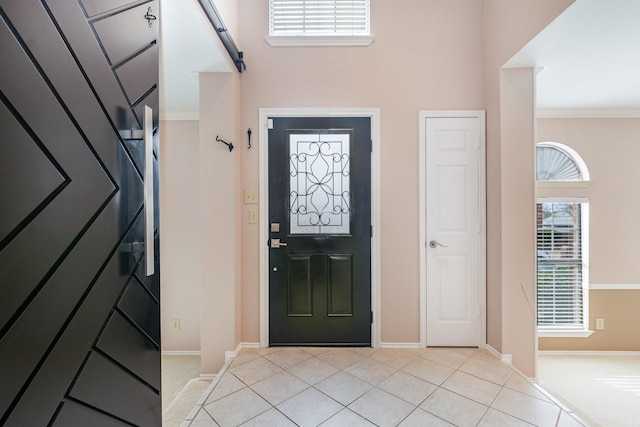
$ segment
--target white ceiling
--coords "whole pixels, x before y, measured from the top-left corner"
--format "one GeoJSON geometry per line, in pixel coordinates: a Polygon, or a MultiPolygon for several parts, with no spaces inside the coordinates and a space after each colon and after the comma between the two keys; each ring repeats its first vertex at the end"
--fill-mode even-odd
{"type": "MultiPolygon", "coordinates": [[[[569,8],[540,33],[507,63],[508,67],[532,66],[542,68],[537,81],[537,107],[541,109],[640,109],[640,0],[576,0],[569,8]]],[[[160,52],[161,116],[166,119],[198,119],[198,72],[231,72],[225,52],[197,0],[161,0],[162,15],[160,52]]]]}
{"type": "Polygon", "coordinates": [[[640,0],[576,0],[569,8],[540,33],[506,64],[510,67],[525,66],[543,67],[537,78],[537,107],[543,109],[640,109],[640,0]]]}
{"type": "Polygon", "coordinates": [[[161,9],[160,50],[160,111],[162,119],[198,119],[199,113],[199,72],[227,72],[231,71],[226,57],[227,53],[219,48],[221,44],[217,35],[210,24],[197,0],[161,0],[160,5],[161,9]]]}

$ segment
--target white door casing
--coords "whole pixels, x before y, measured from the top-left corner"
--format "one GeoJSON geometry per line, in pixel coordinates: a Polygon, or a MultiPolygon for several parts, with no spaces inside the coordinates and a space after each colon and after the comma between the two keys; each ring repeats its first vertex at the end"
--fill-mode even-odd
{"type": "Polygon", "coordinates": [[[485,322],[485,214],[484,111],[426,111],[420,113],[420,169],[421,271],[420,277],[421,299],[421,346],[483,346],[486,341],[485,322]]]}
{"type": "Polygon", "coordinates": [[[372,152],[371,157],[371,222],[373,229],[373,234],[371,240],[371,306],[373,317],[371,329],[371,347],[380,347],[380,333],[381,329],[380,302],[380,110],[376,108],[259,108],[259,176],[261,197],[259,197],[260,223],[260,347],[268,347],[269,339],[269,294],[268,290],[269,276],[269,253],[266,243],[269,237],[268,210],[268,196],[269,192],[268,171],[268,130],[269,118],[282,117],[369,117],[371,121],[372,152]]]}

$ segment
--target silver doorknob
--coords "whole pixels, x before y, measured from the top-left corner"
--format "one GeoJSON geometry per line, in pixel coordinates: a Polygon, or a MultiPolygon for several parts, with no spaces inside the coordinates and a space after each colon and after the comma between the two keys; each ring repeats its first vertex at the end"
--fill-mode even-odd
{"type": "Polygon", "coordinates": [[[442,247],[449,247],[447,246],[442,244],[434,240],[432,240],[429,242],[429,246],[432,248],[435,248],[439,246],[442,247]]]}
{"type": "Polygon", "coordinates": [[[276,271],[277,273],[278,269],[277,267],[273,267],[272,269],[275,273],[276,271]]]}

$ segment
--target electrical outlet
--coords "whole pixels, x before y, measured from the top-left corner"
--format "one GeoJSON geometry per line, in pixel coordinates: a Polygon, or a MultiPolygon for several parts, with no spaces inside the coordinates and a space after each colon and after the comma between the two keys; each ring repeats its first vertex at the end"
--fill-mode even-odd
{"type": "Polygon", "coordinates": [[[596,329],[599,330],[604,330],[604,318],[596,318],[596,329]]]}
{"type": "Polygon", "coordinates": [[[258,202],[258,191],[254,189],[245,189],[244,196],[244,203],[247,204],[257,204],[258,202]]]}
{"type": "Polygon", "coordinates": [[[179,331],[180,329],[180,319],[172,319],[172,329],[175,331],[179,331]]]}

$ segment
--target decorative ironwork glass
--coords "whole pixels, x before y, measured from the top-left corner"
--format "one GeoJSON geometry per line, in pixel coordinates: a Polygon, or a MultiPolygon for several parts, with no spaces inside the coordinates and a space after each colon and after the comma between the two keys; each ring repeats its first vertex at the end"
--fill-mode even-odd
{"type": "Polygon", "coordinates": [[[333,133],[315,134],[290,134],[290,234],[350,234],[350,133],[333,133]]]}

